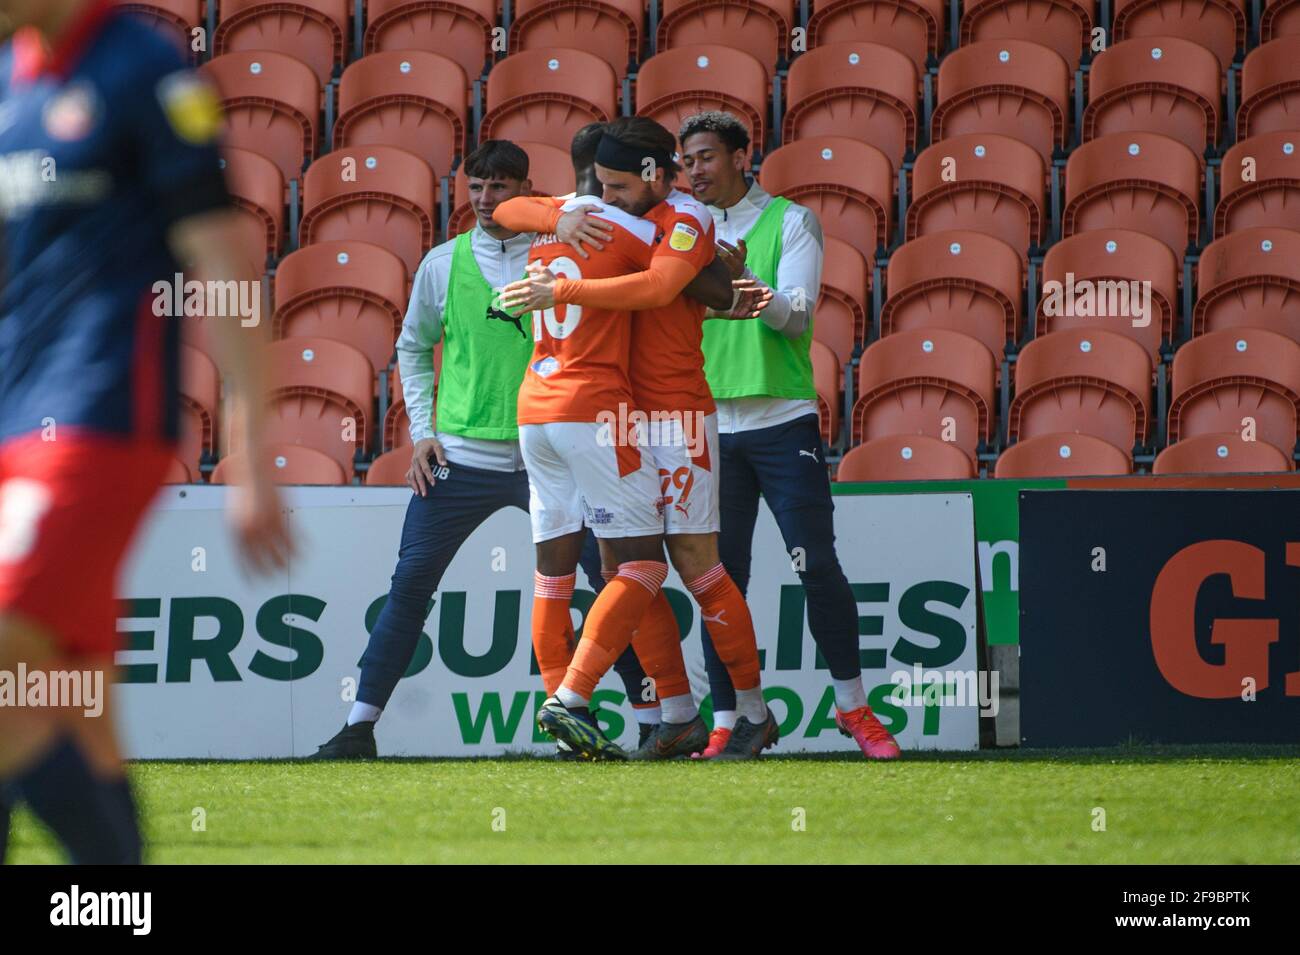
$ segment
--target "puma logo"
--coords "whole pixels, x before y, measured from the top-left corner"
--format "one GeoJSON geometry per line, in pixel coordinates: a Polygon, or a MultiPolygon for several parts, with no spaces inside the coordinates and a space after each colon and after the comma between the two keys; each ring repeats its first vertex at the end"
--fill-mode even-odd
{"type": "Polygon", "coordinates": [[[485,317],[489,320],[497,320],[511,324],[516,327],[522,337],[527,337],[526,333],[522,326],[522,317],[509,314],[509,313],[495,307],[489,305],[485,317]]]}
{"type": "Polygon", "coordinates": [[[811,457],[814,461],[819,463],[819,460],[817,456],[816,450],[806,450],[800,449],[798,453],[801,456],[806,456],[811,457]]]}
{"type": "Polygon", "coordinates": [[[715,617],[711,617],[701,611],[701,617],[703,622],[723,626],[727,625],[723,619],[725,612],[725,608],[717,613],[715,617]]]}

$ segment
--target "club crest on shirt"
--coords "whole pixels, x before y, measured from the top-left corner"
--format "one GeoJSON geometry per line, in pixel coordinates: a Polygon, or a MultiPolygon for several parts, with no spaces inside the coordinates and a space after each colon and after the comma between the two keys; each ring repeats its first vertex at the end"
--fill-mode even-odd
{"type": "Polygon", "coordinates": [[[206,145],[216,139],[221,127],[221,110],[220,101],[215,91],[206,83],[189,71],[180,71],[164,77],[160,82],[157,89],[158,98],[169,124],[180,140],[195,145],[206,145]]]}
{"type": "Polygon", "coordinates": [[[679,221],[674,227],[669,237],[669,247],[679,252],[689,252],[695,245],[699,234],[697,230],[679,221]]]}
{"type": "Polygon", "coordinates": [[[47,103],[43,113],[44,127],[49,137],[62,142],[74,142],[85,138],[94,127],[99,113],[98,97],[93,88],[86,83],[74,83],[54,95],[47,103]]]}

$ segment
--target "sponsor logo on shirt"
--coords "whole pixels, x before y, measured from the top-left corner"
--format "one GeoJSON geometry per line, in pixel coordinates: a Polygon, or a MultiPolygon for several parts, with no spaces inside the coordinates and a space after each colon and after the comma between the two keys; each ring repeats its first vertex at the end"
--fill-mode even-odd
{"type": "Polygon", "coordinates": [[[77,141],[85,138],[94,127],[99,111],[98,97],[93,88],[83,82],[71,85],[51,98],[46,104],[43,114],[45,130],[55,140],[65,142],[77,141]]]}
{"type": "Polygon", "coordinates": [[[538,361],[531,363],[530,367],[534,373],[543,378],[548,377],[558,371],[560,367],[559,361],[551,355],[538,361]]]}
{"type": "Polygon", "coordinates": [[[688,252],[694,247],[699,234],[697,230],[679,221],[674,227],[669,237],[669,247],[679,252],[688,252]]]}

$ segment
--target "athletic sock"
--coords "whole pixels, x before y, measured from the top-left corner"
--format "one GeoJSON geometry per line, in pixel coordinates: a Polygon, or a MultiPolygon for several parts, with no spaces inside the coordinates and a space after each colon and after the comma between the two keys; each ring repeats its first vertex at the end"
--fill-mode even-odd
{"type": "Polygon", "coordinates": [[[575,710],[589,708],[590,702],[590,697],[582,695],[562,685],[556,689],[554,694],[559,701],[569,710],[575,710]]]}
{"type": "Polygon", "coordinates": [[[101,793],[114,819],[114,823],[127,864],[141,864],[143,847],[136,804],[129,780],[124,776],[117,779],[106,780],[100,783],[101,793]]]}
{"type": "Polygon", "coordinates": [[[687,584],[700,608],[702,620],[707,624],[715,651],[725,666],[737,691],[760,687],[760,665],[752,617],[744,597],[720,562],[711,569],[687,584]]]}
{"type": "Polygon", "coordinates": [[[621,564],[617,575],[607,584],[591,607],[584,628],[584,633],[563,681],[563,686],[580,697],[589,699],[599,681],[630,643],[634,632],[667,575],[667,564],[661,561],[629,561],[621,564]]]}
{"type": "Polygon", "coordinates": [[[734,709],[714,712],[714,728],[730,730],[734,729],[738,714],[734,709]]]}
{"type": "Polygon", "coordinates": [[[640,724],[645,725],[655,725],[662,721],[661,706],[657,703],[652,705],[634,706],[633,710],[636,721],[640,724]]]}
{"type": "Polygon", "coordinates": [[[663,722],[674,724],[689,723],[698,716],[698,710],[691,694],[688,692],[682,695],[661,698],[661,703],[663,722]]]}
{"type": "Polygon", "coordinates": [[[867,706],[867,700],[861,677],[860,675],[851,679],[842,680],[838,679],[832,679],[837,709],[846,713],[867,706]]]}
{"type": "Polygon", "coordinates": [[[760,724],[767,719],[767,710],[761,687],[755,687],[750,689],[736,690],[737,706],[736,712],[754,724],[760,724]]]}
{"type": "Polygon", "coordinates": [[[563,679],[573,653],[573,631],[570,607],[576,580],[576,572],[564,576],[549,577],[536,572],[531,628],[533,647],[546,693],[553,696],[563,679]]]}
{"type": "Polygon", "coordinates": [[[641,665],[653,682],[654,696],[662,702],[666,697],[690,696],[690,685],[681,648],[681,637],[676,618],[662,589],[653,596],[632,637],[632,646],[641,665]]]}
{"type": "Polygon", "coordinates": [[[378,721],[384,708],[357,701],[354,702],[347,719],[347,725],[350,726],[365,722],[373,723],[378,721]]]}
{"type": "Polygon", "coordinates": [[[129,845],[123,844],[120,811],[104,793],[104,784],[95,776],[72,736],[64,736],[52,746],[36,764],[14,779],[14,791],[60,840],[74,864],[121,864],[133,862],[138,858],[138,845],[133,858],[129,845]]]}

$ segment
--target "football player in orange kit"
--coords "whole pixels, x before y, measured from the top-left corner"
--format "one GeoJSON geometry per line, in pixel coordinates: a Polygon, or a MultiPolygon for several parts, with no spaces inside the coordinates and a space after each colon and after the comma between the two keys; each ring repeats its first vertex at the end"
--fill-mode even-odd
{"type": "MultiPolygon", "coordinates": [[[[717,427],[712,397],[704,377],[700,344],[704,307],[681,295],[681,290],[714,259],[713,220],[705,207],[670,185],[677,168],[673,135],[653,121],[632,117],[607,124],[597,152],[596,167],[606,205],[644,217],[656,226],[656,245],[648,270],[610,279],[580,279],[530,267],[530,278],[507,287],[502,298],[512,308],[594,307],[634,309],[629,377],[634,402],[605,405],[600,417],[624,446],[637,443],[633,431],[643,435],[658,472],[669,555],[713,629],[724,636],[721,655],[736,685],[741,716],[724,756],[750,759],[778,740],[777,724],[763,702],[754,626],[743,597],[722,567],[718,553],[717,427]]],[[[560,209],[554,200],[521,198],[503,204],[497,212],[516,229],[556,234],[582,252],[583,236],[596,252],[605,248],[599,237],[614,233],[585,207],[570,203],[560,209]]],[[[683,672],[680,682],[657,686],[663,722],[637,753],[643,758],[667,758],[702,751],[708,743],[707,728],[698,713],[683,672]]],[[[638,630],[676,628],[667,600],[660,593],[652,599],[638,630]]],[[[607,572],[618,560],[601,541],[607,572]]],[[[767,300],[762,291],[748,311],[756,314],[767,300]]],[[[754,296],[753,288],[736,295],[754,296]]]]}

